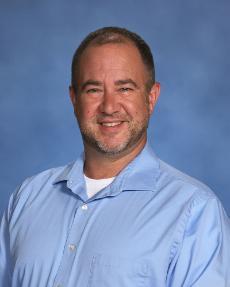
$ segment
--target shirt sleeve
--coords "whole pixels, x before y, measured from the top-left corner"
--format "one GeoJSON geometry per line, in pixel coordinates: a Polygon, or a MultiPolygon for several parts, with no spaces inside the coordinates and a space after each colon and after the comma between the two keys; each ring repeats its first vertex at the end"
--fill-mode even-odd
{"type": "Polygon", "coordinates": [[[230,287],[230,224],[229,219],[219,201],[214,197],[207,200],[200,200],[194,201],[187,213],[187,219],[184,230],[181,236],[181,240],[177,241],[173,258],[170,264],[167,280],[167,287],[176,287],[180,286],[187,287],[230,287]]]}
{"type": "Polygon", "coordinates": [[[11,205],[13,194],[10,199],[9,205],[8,209],[4,212],[1,222],[0,229],[0,286],[9,287],[11,286],[11,270],[10,243],[9,224],[9,220],[11,205]]]}

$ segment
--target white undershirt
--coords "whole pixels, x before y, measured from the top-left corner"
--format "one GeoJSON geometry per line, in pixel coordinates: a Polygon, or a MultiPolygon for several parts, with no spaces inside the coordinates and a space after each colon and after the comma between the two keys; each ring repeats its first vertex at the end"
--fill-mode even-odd
{"type": "Polygon", "coordinates": [[[115,177],[103,179],[94,179],[88,178],[85,174],[84,176],[86,184],[86,189],[88,197],[89,198],[91,197],[104,188],[109,185],[113,181],[115,177]]]}

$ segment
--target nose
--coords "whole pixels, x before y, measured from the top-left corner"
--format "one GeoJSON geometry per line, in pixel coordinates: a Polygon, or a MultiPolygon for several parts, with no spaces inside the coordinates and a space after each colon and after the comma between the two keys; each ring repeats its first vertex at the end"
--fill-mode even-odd
{"type": "Polygon", "coordinates": [[[105,114],[110,115],[115,113],[119,111],[119,108],[118,95],[115,94],[117,93],[110,91],[107,90],[109,89],[105,89],[104,92],[101,104],[100,105],[100,112],[105,114]]]}

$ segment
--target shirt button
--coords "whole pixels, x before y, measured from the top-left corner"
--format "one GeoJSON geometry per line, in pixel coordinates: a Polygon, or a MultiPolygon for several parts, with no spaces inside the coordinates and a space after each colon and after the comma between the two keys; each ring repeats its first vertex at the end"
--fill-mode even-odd
{"type": "Polygon", "coordinates": [[[83,204],[81,208],[84,210],[87,210],[88,208],[87,204],[83,204]]]}
{"type": "Polygon", "coordinates": [[[74,251],[76,249],[76,245],[72,244],[69,244],[68,247],[70,251],[74,251]]]}

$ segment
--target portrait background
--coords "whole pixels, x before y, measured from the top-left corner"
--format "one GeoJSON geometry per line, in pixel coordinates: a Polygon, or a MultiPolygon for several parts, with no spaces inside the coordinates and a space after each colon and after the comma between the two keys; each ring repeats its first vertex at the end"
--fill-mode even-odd
{"type": "Polygon", "coordinates": [[[228,214],[230,214],[230,117],[229,113],[230,101],[229,93],[230,89],[230,1],[226,0],[160,1],[108,0],[28,1],[30,0],[12,1],[0,0],[0,210],[0,215],[6,206],[10,195],[25,178],[46,169],[73,161],[82,152],[82,144],[68,95],[68,86],[70,82],[70,67],[73,53],[80,42],[89,32],[103,26],[118,26],[125,27],[140,34],[152,48],[156,66],[156,78],[162,85],[161,95],[150,123],[148,132],[151,144],[159,157],[177,168],[202,181],[212,188],[221,200],[228,214]]]}

